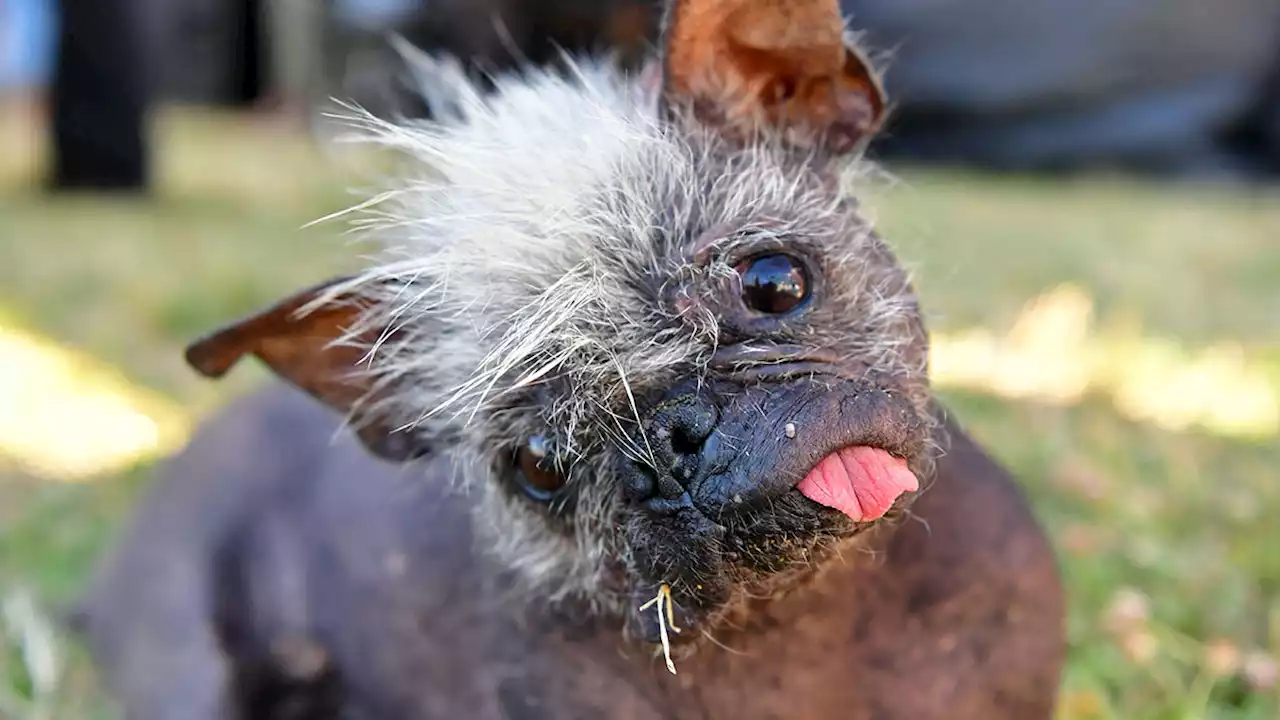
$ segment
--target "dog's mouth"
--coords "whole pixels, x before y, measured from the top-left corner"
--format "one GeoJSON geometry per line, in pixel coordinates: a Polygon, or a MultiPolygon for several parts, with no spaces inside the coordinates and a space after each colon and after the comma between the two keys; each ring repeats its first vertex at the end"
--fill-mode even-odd
{"type": "MultiPolygon", "coordinates": [[[[840,552],[845,541],[898,514],[921,487],[928,425],[903,393],[887,390],[873,382],[807,377],[781,385],[758,384],[735,392],[717,391],[719,410],[706,417],[717,418],[696,456],[674,456],[670,474],[661,478],[671,492],[637,502],[627,523],[630,557],[631,632],[643,641],[658,644],[665,624],[667,646],[692,649],[746,598],[784,594],[803,584],[840,552]],[[670,606],[671,617],[659,616],[670,606]]],[[[667,427],[684,427],[703,407],[691,399],[685,408],[668,409],[667,427]]]]}

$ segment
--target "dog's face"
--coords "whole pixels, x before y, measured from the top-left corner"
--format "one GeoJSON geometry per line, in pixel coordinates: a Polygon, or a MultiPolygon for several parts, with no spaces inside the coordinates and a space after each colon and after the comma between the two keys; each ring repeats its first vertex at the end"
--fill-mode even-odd
{"type": "Polygon", "coordinates": [[[374,141],[403,150],[431,169],[380,197],[368,226],[383,248],[380,261],[362,276],[311,290],[193,345],[187,357],[206,374],[221,375],[243,354],[254,353],[287,379],[346,413],[370,450],[395,461],[453,452],[475,495],[479,544],[523,579],[533,596],[626,617],[634,635],[657,641],[657,613],[639,610],[667,585],[683,643],[705,637],[744,598],[784,592],[802,583],[866,530],[899,516],[930,472],[932,427],[925,333],[907,275],[839,187],[840,173],[858,170],[852,152],[879,124],[884,101],[869,68],[847,47],[835,2],[685,1],[668,14],[663,76],[624,77],[604,65],[584,64],[568,79],[542,73],[499,79],[495,95],[480,99],[454,67],[419,57],[441,120],[430,127],[367,122],[374,141]]]}

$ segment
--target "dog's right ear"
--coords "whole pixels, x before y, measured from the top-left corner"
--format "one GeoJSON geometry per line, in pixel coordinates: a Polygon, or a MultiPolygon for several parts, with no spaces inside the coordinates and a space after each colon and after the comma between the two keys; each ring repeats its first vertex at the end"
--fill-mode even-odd
{"type": "Polygon", "coordinates": [[[384,327],[360,327],[363,313],[370,303],[356,292],[341,292],[341,286],[348,284],[350,278],[337,278],[294,294],[257,313],[222,328],[192,343],[184,353],[188,363],[207,378],[223,377],[244,355],[255,355],[278,376],[333,409],[347,415],[358,437],[371,452],[386,460],[401,462],[423,456],[429,449],[410,432],[397,431],[393,422],[377,411],[382,404],[376,376],[360,366],[370,350],[384,336],[384,327]]]}
{"type": "Polygon", "coordinates": [[[867,58],[847,41],[839,0],[670,0],[664,27],[665,60],[663,102],[669,107],[684,106],[725,136],[742,142],[761,129],[783,136],[792,144],[816,148],[829,157],[855,151],[881,127],[886,109],[886,98],[879,76],[867,58]]]}

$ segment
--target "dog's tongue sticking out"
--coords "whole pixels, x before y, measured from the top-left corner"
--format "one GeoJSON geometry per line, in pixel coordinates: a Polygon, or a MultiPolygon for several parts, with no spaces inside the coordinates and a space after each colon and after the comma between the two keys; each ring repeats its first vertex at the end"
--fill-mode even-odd
{"type": "Polygon", "coordinates": [[[884,450],[861,446],[841,449],[823,458],[798,485],[797,489],[808,498],[820,504],[841,511],[855,521],[871,521],[884,515],[901,494],[918,490],[919,485],[916,476],[908,469],[906,461],[892,456],[884,450]]]}

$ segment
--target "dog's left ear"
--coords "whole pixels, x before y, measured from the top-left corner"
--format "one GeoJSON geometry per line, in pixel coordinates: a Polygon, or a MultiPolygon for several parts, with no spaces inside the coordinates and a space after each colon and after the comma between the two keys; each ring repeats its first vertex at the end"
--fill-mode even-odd
{"type": "Polygon", "coordinates": [[[207,377],[220,378],[245,355],[255,355],[280,377],[331,408],[347,415],[358,437],[371,452],[387,461],[402,462],[424,455],[428,449],[409,432],[397,432],[393,422],[378,412],[381,389],[375,376],[359,365],[384,331],[379,327],[360,329],[358,324],[369,303],[356,292],[331,293],[350,279],[341,277],[296,293],[259,312],[220,329],[191,344],[184,353],[188,364],[207,377]]]}
{"type": "Polygon", "coordinates": [[[728,136],[741,140],[760,129],[778,132],[791,143],[837,155],[853,151],[878,130],[884,118],[886,100],[880,80],[870,62],[847,41],[838,0],[671,0],[664,27],[665,57],[664,104],[689,106],[698,118],[722,130],[728,136]]]}

